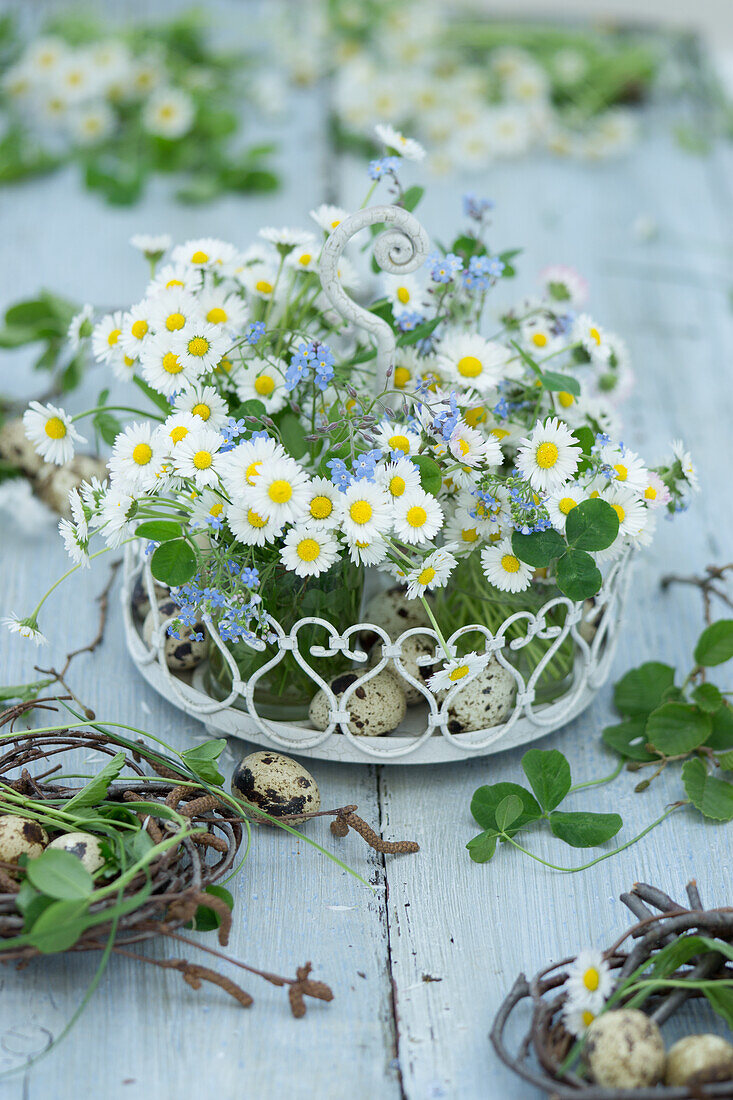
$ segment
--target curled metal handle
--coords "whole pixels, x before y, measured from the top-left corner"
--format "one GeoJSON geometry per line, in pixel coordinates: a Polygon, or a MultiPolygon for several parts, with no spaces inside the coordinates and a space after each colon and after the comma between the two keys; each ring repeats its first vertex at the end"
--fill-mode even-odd
{"type": "Polygon", "coordinates": [[[429,238],[421,224],[409,211],[394,205],[368,207],[347,217],[335,228],[324,244],[320,262],[320,276],[323,289],[334,308],[347,320],[371,333],[375,338],[377,347],[375,393],[383,392],[388,372],[394,365],[396,342],[393,330],[388,323],[354,302],[345,292],[338,276],[339,260],[346,245],[355,234],[371,225],[386,224],[390,227],[377,237],[374,244],[374,257],[380,268],[391,274],[406,274],[416,270],[424,261],[429,251],[429,238]]]}

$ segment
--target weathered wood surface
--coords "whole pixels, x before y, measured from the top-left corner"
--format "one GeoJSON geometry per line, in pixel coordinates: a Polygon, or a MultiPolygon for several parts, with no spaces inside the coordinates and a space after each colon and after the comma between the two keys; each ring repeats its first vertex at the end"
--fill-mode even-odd
{"type": "MultiPolygon", "coordinates": [[[[322,821],[309,831],[374,884],[372,893],[307,845],[270,830],[258,829],[248,863],[234,884],[236,906],[231,954],[286,974],[308,958],[337,995],[331,1006],[313,1005],[304,1020],[291,1020],[283,990],[247,980],[256,1005],[245,1013],[216,990],[194,993],[177,977],[113,958],[81,1022],[59,1049],[26,1074],[23,1062],[61,1032],[93,975],[94,959],[51,958],[24,971],[0,971],[0,1070],[21,1070],[0,1086],[7,1098],[136,1097],[208,1096],[381,1097],[532,1100],[537,1094],[501,1068],[486,1040],[496,1008],[515,976],[589,943],[607,944],[628,919],[616,896],[639,878],[657,883],[676,896],[696,876],[707,903],[729,902],[733,864],[728,827],[709,825],[683,809],[637,846],[577,876],[562,876],[512,851],[501,851],[490,866],[472,865],[463,846],[475,831],[467,808],[480,782],[520,779],[520,751],[442,768],[314,766],[325,806],[352,802],[390,838],[418,838],[420,855],[383,859],[354,839],[335,842],[322,821]]],[[[531,290],[533,274],[551,260],[574,264],[591,280],[593,309],[602,323],[626,336],[636,365],[637,389],[627,408],[627,443],[652,458],[663,455],[669,438],[683,436],[694,450],[704,490],[690,513],[660,528],[655,545],[638,565],[616,672],[651,656],[684,665],[699,627],[699,606],[692,592],[658,593],[659,576],[670,570],[688,572],[731,556],[730,492],[733,316],[729,304],[731,242],[730,153],[695,159],[676,148],[663,113],[649,111],[644,141],[627,159],[601,167],[536,159],[498,167],[485,177],[434,188],[421,213],[430,233],[444,238],[459,216],[460,191],[469,187],[496,199],[495,238],[498,246],[524,245],[517,290],[531,290]],[[641,243],[631,229],[639,214],[655,219],[656,239],[641,243]]],[[[298,224],[334,180],[324,154],[322,118],[315,98],[299,96],[285,125],[291,168],[282,194],[258,201],[227,199],[209,208],[189,210],[168,204],[165,181],[132,211],[113,211],[79,190],[72,172],[0,194],[0,303],[44,285],[104,304],[131,300],[144,281],[142,265],[125,243],[131,232],[169,230],[177,239],[207,233],[247,243],[260,223],[298,224]]],[[[183,748],[202,731],[145,686],[125,653],[119,608],[113,603],[107,639],[95,658],[81,657],[74,666],[73,686],[101,718],[145,727],[183,748]]],[[[47,664],[94,636],[97,616],[91,599],[104,584],[104,565],[61,589],[47,607],[42,624],[56,644],[41,653],[0,635],[0,682],[29,680],[36,658],[47,664]]],[[[34,539],[5,524],[0,531],[2,609],[25,613],[66,562],[52,528],[34,539]]],[[[610,787],[574,796],[574,807],[617,808],[626,822],[618,840],[628,840],[681,794],[679,774],[671,769],[643,795],[633,794],[633,777],[622,775],[610,787]]],[[[601,776],[615,764],[598,740],[611,715],[608,686],[588,713],[542,746],[556,745],[570,757],[575,782],[601,776]]],[[[531,849],[552,862],[580,864],[587,855],[532,836],[531,849]]],[[[364,191],[363,169],[345,165],[338,180],[341,200],[349,207],[364,191]]],[[[30,378],[7,356],[0,360],[2,388],[26,392],[30,378]]],[[[157,942],[143,949],[158,958],[177,951],[157,942]]],[[[232,741],[230,762],[245,749],[232,741]]]]}

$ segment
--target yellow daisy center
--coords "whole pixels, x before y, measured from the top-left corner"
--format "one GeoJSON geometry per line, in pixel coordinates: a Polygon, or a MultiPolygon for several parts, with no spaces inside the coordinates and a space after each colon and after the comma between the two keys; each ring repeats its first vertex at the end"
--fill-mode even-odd
{"type": "Polygon", "coordinates": [[[477,407],[466,411],[464,418],[466,422],[469,426],[474,427],[479,423],[486,421],[486,410],[481,406],[477,407]]]}
{"type": "Polygon", "coordinates": [[[245,479],[249,484],[253,484],[260,471],[261,461],[257,461],[250,463],[245,472],[245,479]]]}
{"type": "Polygon", "coordinates": [[[115,346],[118,342],[119,338],[121,334],[121,329],[117,328],[113,328],[109,333],[107,338],[107,342],[109,346],[115,346]]]}
{"type": "Polygon", "coordinates": [[[61,439],[65,437],[67,433],[67,429],[62,419],[58,417],[51,417],[46,421],[45,430],[47,436],[52,439],[61,439]]]}
{"type": "Polygon", "coordinates": [[[478,533],[476,528],[470,528],[468,529],[463,529],[461,532],[461,537],[463,541],[468,543],[472,543],[476,541],[478,537],[478,533]]]}
{"type": "Polygon", "coordinates": [[[406,486],[405,480],[400,475],[395,475],[390,479],[389,486],[389,491],[392,496],[400,496],[405,492],[406,486]]]}
{"type": "Polygon", "coordinates": [[[185,438],[188,433],[189,429],[182,425],[173,428],[169,434],[171,440],[175,445],[185,438]]]}
{"type": "Polygon", "coordinates": [[[203,403],[198,403],[191,410],[192,414],[199,417],[205,421],[207,421],[211,415],[211,411],[210,407],[203,403]]]}
{"type": "Polygon", "coordinates": [[[509,436],[509,431],[497,427],[491,430],[490,434],[500,441],[505,438],[509,436]]]}
{"type": "Polygon", "coordinates": [[[601,345],[601,335],[596,327],[590,327],[589,334],[591,338],[597,345],[601,345]]]}
{"type": "Polygon", "coordinates": [[[620,524],[624,521],[626,513],[624,508],[619,504],[612,504],[613,509],[616,511],[620,524]]]}
{"type": "Polygon", "coordinates": [[[199,336],[195,336],[189,340],[187,346],[189,354],[195,357],[203,357],[210,349],[210,343],[206,338],[199,336]]]}
{"type": "Polygon", "coordinates": [[[166,283],[166,289],[170,289],[176,287],[184,287],[184,283],[182,280],[173,278],[166,283]]]}
{"type": "Polygon", "coordinates": [[[233,363],[231,359],[225,356],[220,361],[217,365],[216,369],[229,373],[233,368],[233,363]]]}
{"type": "Polygon", "coordinates": [[[299,558],[304,561],[308,562],[316,560],[320,553],[320,546],[316,539],[311,538],[307,538],[300,541],[297,546],[297,553],[299,558]]]}
{"type": "Polygon", "coordinates": [[[457,362],[457,371],[464,377],[473,378],[477,377],[482,373],[483,367],[481,362],[476,356],[464,356],[457,362]]]}
{"type": "Polygon", "coordinates": [[[264,518],[251,508],[248,510],[247,517],[248,521],[251,526],[257,528],[262,528],[267,525],[268,520],[264,518]]]}
{"type": "Polygon", "coordinates": [[[464,678],[469,672],[469,667],[466,665],[462,665],[450,671],[448,678],[454,682],[464,678]]]}
{"type": "Polygon", "coordinates": [[[592,992],[596,991],[598,989],[600,982],[600,975],[598,969],[594,967],[590,967],[584,972],[582,980],[585,988],[592,992]]]}
{"type": "Polygon", "coordinates": [[[196,250],[191,257],[191,262],[195,264],[203,264],[208,262],[210,257],[207,253],[201,250],[196,250]]]}
{"type": "Polygon", "coordinates": [[[193,463],[197,470],[204,470],[210,468],[213,462],[213,458],[211,453],[205,450],[201,450],[196,452],[193,458],[193,463]]]}
{"type": "Polygon", "coordinates": [[[327,495],[318,495],[311,500],[310,507],[310,514],[316,519],[325,519],[329,517],[333,510],[333,502],[327,495]]]}
{"type": "Polygon", "coordinates": [[[547,336],[543,333],[539,332],[535,332],[532,337],[532,342],[536,347],[541,348],[545,347],[548,342],[547,336]]]}
{"type": "Polygon", "coordinates": [[[427,519],[427,512],[422,506],[414,505],[407,510],[406,517],[407,523],[414,528],[418,528],[423,526],[427,519]]]}
{"type": "Polygon", "coordinates": [[[140,319],[132,323],[131,330],[132,335],[137,339],[141,339],[148,333],[148,322],[142,319],[140,319]]]}
{"type": "Polygon", "coordinates": [[[396,295],[399,302],[403,304],[407,304],[410,300],[410,292],[406,287],[402,286],[397,289],[396,295]]]}
{"type": "Polygon", "coordinates": [[[395,388],[402,389],[408,384],[411,376],[410,371],[404,367],[396,367],[394,374],[394,384],[395,388]]]}
{"type": "Polygon", "coordinates": [[[132,458],[135,463],[142,466],[148,464],[152,457],[152,449],[148,443],[139,443],[134,448],[132,452],[132,458]]]}
{"type": "Polygon", "coordinates": [[[566,391],[559,391],[557,395],[559,404],[564,408],[569,408],[574,404],[575,400],[574,396],[570,393],[566,391]]]}
{"type": "Polygon", "coordinates": [[[582,1022],[585,1028],[589,1027],[595,1018],[595,1015],[589,1010],[587,1009],[582,1011],[582,1022]]]}
{"type": "Polygon", "coordinates": [[[214,307],[209,310],[206,316],[207,321],[213,324],[220,324],[225,323],[228,319],[228,315],[224,309],[220,307],[214,307]]]}
{"type": "Polygon", "coordinates": [[[462,456],[464,456],[468,453],[470,449],[470,445],[467,441],[463,439],[458,439],[458,448],[462,456]]]}
{"type": "Polygon", "coordinates": [[[373,509],[370,503],[365,500],[359,500],[352,503],[349,509],[349,513],[350,517],[354,523],[361,525],[368,523],[371,519],[373,514],[373,509]]]}
{"type": "Polygon", "coordinates": [[[255,381],[254,386],[255,392],[262,396],[269,396],[275,390],[275,381],[269,375],[260,375],[255,381]]]}
{"type": "Polygon", "coordinates": [[[504,554],[501,559],[501,567],[508,573],[515,573],[519,571],[520,567],[519,559],[515,555],[509,554],[504,554]]]}
{"type": "Polygon", "coordinates": [[[625,465],[621,464],[617,464],[613,466],[617,476],[617,480],[626,481],[628,477],[628,469],[625,465]]]}
{"type": "Polygon", "coordinates": [[[293,489],[291,484],[286,479],[275,479],[270,486],[268,490],[268,496],[274,503],[281,504],[288,502],[292,496],[293,489]]]}
{"type": "Polygon", "coordinates": [[[649,486],[645,491],[644,495],[646,499],[651,500],[655,500],[657,497],[657,490],[653,486],[649,486]]]}
{"type": "Polygon", "coordinates": [[[397,434],[390,437],[389,442],[390,449],[394,451],[399,450],[403,451],[405,453],[409,453],[410,449],[410,442],[407,436],[401,434],[397,434]]]}
{"type": "Polygon", "coordinates": [[[170,331],[176,331],[181,329],[185,324],[186,319],[182,313],[178,312],[172,312],[166,319],[166,328],[170,331]]]}
{"type": "Polygon", "coordinates": [[[549,441],[545,441],[538,446],[535,455],[535,459],[538,466],[543,469],[550,469],[556,464],[559,456],[557,445],[549,441]]]}
{"type": "Polygon", "coordinates": [[[176,374],[182,371],[183,367],[179,360],[178,356],[172,352],[167,352],[163,358],[162,363],[163,369],[170,374],[176,374]]]}
{"type": "Polygon", "coordinates": [[[216,517],[220,516],[223,510],[223,505],[217,501],[209,510],[209,515],[216,518],[216,517]]]}
{"type": "Polygon", "coordinates": [[[417,578],[419,584],[425,586],[431,583],[434,579],[436,575],[436,570],[432,567],[425,567],[420,573],[417,578]]]}
{"type": "Polygon", "coordinates": [[[271,294],[273,291],[273,284],[267,280],[263,279],[259,279],[255,284],[255,288],[259,293],[264,294],[271,294]]]}
{"type": "Polygon", "coordinates": [[[298,262],[303,266],[307,266],[311,262],[312,258],[312,253],[305,252],[300,255],[298,262]]]}
{"type": "Polygon", "coordinates": [[[572,497],[563,497],[558,503],[559,510],[563,515],[567,516],[572,508],[576,507],[577,503],[572,497]]]}
{"type": "Polygon", "coordinates": [[[124,354],[123,359],[124,365],[128,367],[132,367],[137,360],[124,354]]]}

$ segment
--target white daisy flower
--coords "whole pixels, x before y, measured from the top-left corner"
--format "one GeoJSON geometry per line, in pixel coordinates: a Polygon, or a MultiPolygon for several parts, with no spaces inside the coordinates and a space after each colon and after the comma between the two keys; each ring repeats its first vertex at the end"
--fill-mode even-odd
{"type": "Polygon", "coordinates": [[[516,460],[517,469],[536,491],[554,492],[572,478],[576,472],[581,452],[581,448],[567,426],[555,417],[550,417],[543,424],[538,421],[529,437],[525,437],[520,443],[516,460]]]}
{"type": "Polygon", "coordinates": [[[385,296],[392,306],[393,316],[398,317],[406,311],[421,311],[425,290],[423,283],[413,274],[399,276],[393,275],[385,275],[382,280],[385,296]]]}
{"type": "Polygon", "coordinates": [[[407,459],[400,458],[379,468],[377,472],[377,480],[386,489],[393,501],[402,497],[406,493],[420,488],[420,472],[416,465],[407,459]]]}
{"type": "Polygon", "coordinates": [[[286,568],[300,577],[318,576],[329,570],[339,556],[338,545],[331,531],[320,526],[298,525],[289,529],[284,538],[280,553],[281,559],[286,568]]]}
{"type": "Polygon", "coordinates": [[[239,296],[228,292],[225,287],[207,288],[199,294],[197,302],[202,318],[208,323],[226,330],[242,328],[247,318],[247,309],[245,304],[239,296]]]}
{"type": "Polygon", "coordinates": [[[69,325],[67,332],[67,339],[73,351],[77,351],[81,346],[83,340],[92,336],[94,327],[92,321],[94,310],[93,306],[89,304],[85,304],[80,312],[73,317],[69,325]]]}
{"type": "Polygon", "coordinates": [[[106,139],[115,129],[116,121],[116,116],[109,104],[103,101],[99,101],[86,104],[81,104],[71,112],[67,120],[67,124],[73,140],[80,146],[92,146],[106,139]]]}
{"type": "Polygon", "coordinates": [[[444,538],[455,546],[455,554],[461,556],[472,552],[483,539],[483,532],[477,519],[471,516],[467,509],[461,508],[456,508],[452,515],[448,518],[444,528],[444,538]]]}
{"type": "Polygon", "coordinates": [[[407,583],[406,594],[408,599],[416,599],[421,597],[428,591],[445,586],[452,572],[457,564],[457,560],[453,553],[444,547],[434,551],[425,558],[420,565],[407,572],[405,578],[407,583]]]}
{"type": "Polygon", "coordinates": [[[197,297],[182,287],[173,286],[159,291],[154,297],[150,305],[150,325],[157,332],[177,333],[184,329],[186,325],[193,325],[201,323],[204,319],[197,297]]]}
{"type": "Polygon", "coordinates": [[[598,1014],[590,1008],[582,1006],[573,1001],[568,1001],[563,1009],[563,1022],[567,1030],[573,1035],[579,1038],[583,1036],[598,1014]]]}
{"type": "Polygon", "coordinates": [[[344,509],[343,526],[344,534],[351,543],[368,542],[378,536],[384,535],[391,525],[392,515],[391,499],[383,487],[362,479],[351,483],[342,495],[342,501],[344,509]]]}
{"type": "Polygon", "coordinates": [[[464,423],[459,423],[451,434],[448,445],[451,454],[466,467],[475,467],[480,465],[495,466],[501,465],[503,458],[501,447],[498,440],[493,436],[485,437],[479,432],[464,423]]]}
{"type": "Polygon", "coordinates": [[[446,372],[451,378],[465,386],[471,386],[482,394],[493,388],[504,375],[506,365],[510,355],[507,349],[497,342],[487,340],[477,334],[459,333],[455,332],[446,336],[441,343],[437,359],[438,367],[446,372]]]}
{"type": "Polygon", "coordinates": [[[109,548],[118,548],[132,532],[132,523],[137,502],[134,496],[118,485],[111,485],[106,490],[99,507],[100,522],[99,529],[103,535],[109,548]]]}
{"type": "Polygon", "coordinates": [[[611,354],[611,347],[607,341],[603,329],[595,323],[593,319],[587,314],[581,314],[574,320],[571,336],[573,343],[580,343],[593,362],[601,364],[607,363],[611,354]]]}
{"type": "Polygon", "coordinates": [[[316,223],[326,234],[330,234],[343,220],[349,216],[349,212],[342,208],[331,204],[322,204],[314,210],[310,211],[310,216],[316,223]]]}
{"type": "Polygon", "coordinates": [[[227,523],[234,536],[245,545],[263,546],[275,541],[282,531],[284,524],[283,520],[274,516],[261,513],[250,504],[240,498],[234,501],[227,509],[227,523]]]}
{"type": "Polygon", "coordinates": [[[289,227],[278,228],[274,227],[265,227],[260,229],[258,234],[260,238],[275,246],[281,254],[285,254],[300,246],[304,245],[313,240],[313,235],[306,230],[289,227]]]}
{"type": "Polygon", "coordinates": [[[201,427],[201,420],[189,412],[174,412],[155,431],[164,439],[169,454],[190,434],[201,427]]]}
{"type": "Polygon", "coordinates": [[[144,234],[134,234],[130,239],[129,244],[142,253],[146,258],[152,262],[158,262],[171,246],[172,242],[172,237],[168,234],[160,234],[156,235],[144,234]]]}
{"type": "Polygon", "coordinates": [[[393,501],[393,526],[395,537],[405,544],[419,544],[433,540],[443,524],[444,518],[443,510],[436,498],[421,488],[409,490],[393,501]]]}
{"type": "Polygon", "coordinates": [[[289,456],[283,456],[263,464],[253,486],[248,494],[254,508],[263,515],[272,515],[278,522],[285,523],[294,522],[304,517],[308,493],[308,477],[302,466],[289,456]]]}
{"type": "Polygon", "coordinates": [[[272,415],[282,409],[286,403],[288,394],[284,381],[285,365],[280,359],[276,366],[260,357],[246,362],[236,378],[237,395],[244,401],[255,399],[264,405],[268,415],[272,415]]]}
{"type": "Polygon", "coordinates": [[[225,500],[217,493],[209,489],[205,489],[196,496],[190,511],[192,525],[198,526],[219,528],[222,522],[226,517],[228,506],[225,500]]]}
{"type": "Polygon", "coordinates": [[[86,538],[88,534],[88,522],[87,515],[82,498],[77,487],[75,486],[69,491],[68,500],[72,516],[72,520],[78,533],[82,538],[86,538]]]}
{"type": "Polygon", "coordinates": [[[40,630],[35,617],[30,617],[23,619],[13,613],[11,615],[4,617],[0,621],[11,633],[17,633],[22,637],[32,641],[38,646],[47,644],[47,639],[40,630]]]}
{"type": "Polygon", "coordinates": [[[30,43],[26,49],[23,58],[23,63],[36,72],[46,77],[58,70],[62,61],[67,57],[69,48],[66,43],[61,37],[53,35],[42,35],[30,43]]]}
{"type": "Polygon", "coordinates": [[[404,159],[419,162],[425,159],[426,152],[422,145],[414,139],[408,138],[391,125],[379,123],[375,127],[375,132],[378,138],[389,150],[393,150],[404,159]]]}
{"type": "Polygon", "coordinates": [[[88,536],[84,536],[68,518],[63,518],[59,521],[58,529],[64,543],[65,550],[75,564],[79,565],[83,568],[90,568],[88,549],[88,536]]]}
{"type": "Polygon", "coordinates": [[[684,443],[680,440],[675,440],[672,444],[672,450],[675,460],[680,463],[682,475],[692,491],[699,491],[699,481],[696,469],[689,451],[686,450],[684,443]]]}
{"type": "Polygon", "coordinates": [[[138,358],[145,341],[150,339],[152,335],[151,314],[151,303],[144,300],[134,306],[122,316],[122,330],[119,340],[123,352],[132,358],[138,358]]]}
{"type": "Polygon", "coordinates": [[[588,298],[588,282],[572,268],[564,265],[552,265],[545,268],[540,274],[540,280],[545,296],[551,299],[555,308],[578,310],[588,298]]]}
{"type": "Polygon", "coordinates": [[[169,397],[194,382],[203,371],[194,364],[184,364],[178,343],[172,334],[164,330],[150,338],[142,349],[140,354],[141,374],[145,381],[158,392],[169,397]]]}
{"type": "Polygon", "coordinates": [[[611,483],[611,485],[600,494],[602,499],[606,500],[615,510],[619,519],[619,537],[638,535],[643,529],[646,523],[646,509],[644,504],[634,492],[622,486],[611,483]]]}
{"type": "Polygon", "coordinates": [[[533,357],[550,355],[559,349],[562,343],[553,329],[553,320],[545,314],[531,317],[522,322],[520,329],[522,343],[527,347],[533,357]]]}
{"type": "Polygon", "coordinates": [[[614,989],[614,979],[608,963],[601,952],[593,949],[582,950],[567,968],[566,988],[570,999],[581,1002],[598,1012],[614,989]]]}
{"type": "Polygon", "coordinates": [[[285,261],[287,266],[297,271],[306,272],[317,272],[320,253],[320,245],[316,244],[314,236],[311,234],[308,239],[292,249],[288,254],[285,261]]]}
{"type": "Polygon", "coordinates": [[[96,360],[102,362],[109,362],[120,357],[122,353],[120,342],[123,324],[122,311],[116,311],[103,317],[94,327],[92,335],[92,351],[96,360]]]}
{"type": "Polygon", "coordinates": [[[326,527],[330,528],[336,526],[340,523],[343,512],[342,495],[335,485],[327,479],[320,477],[314,477],[309,481],[305,505],[305,516],[308,526],[326,527]]]}
{"type": "Polygon", "coordinates": [[[559,533],[564,533],[567,517],[570,511],[586,498],[587,494],[576,484],[567,484],[551,494],[545,499],[544,503],[553,526],[559,533]]]}
{"type": "Polygon", "coordinates": [[[117,435],[109,463],[110,470],[117,484],[126,493],[144,492],[155,487],[166,458],[166,448],[160,437],[153,430],[150,423],[133,423],[117,435]]]}
{"type": "Polygon", "coordinates": [[[175,400],[174,409],[179,412],[190,412],[195,416],[205,422],[207,426],[220,430],[227,422],[229,415],[227,404],[218,392],[213,386],[198,386],[192,386],[178,394],[175,400]]]}
{"type": "Polygon", "coordinates": [[[382,536],[376,536],[371,539],[360,539],[348,542],[349,556],[354,565],[374,566],[384,562],[388,552],[388,545],[382,536]]]}
{"type": "Polygon", "coordinates": [[[269,259],[263,262],[258,262],[245,266],[238,275],[239,280],[249,293],[266,301],[272,299],[277,287],[278,275],[278,265],[269,259]]]}
{"type": "Polygon", "coordinates": [[[659,475],[650,471],[648,474],[648,481],[642,493],[647,508],[655,509],[665,505],[669,502],[671,495],[669,490],[659,475]]]}
{"type": "Polygon", "coordinates": [[[144,105],[141,115],[142,127],[150,133],[168,140],[177,140],[187,134],[193,125],[195,114],[195,104],[191,96],[184,89],[170,87],[156,89],[144,105]]]}
{"type": "Polygon", "coordinates": [[[238,444],[223,456],[220,473],[222,482],[232,500],[242,500],[249,499],[248,492],[256,483],[261,473],[275,460],[287,457],[286,452],[277,441],[269,437],[261,437],[238,444]]]}
{"type": "Polygon", "coordinates": [[[613,481],[614,485],[618,484],[641,495],[648,485],[649,481],[648,471],[644,462],[636,453],[622,446],[621,448],[604,448],[600,454],[605,463],[613,468],[615,476],[613,481]]]}
{"type": "Polygon", "coordinates": [[[239,261],[241,257],[234,245],[215,238],[201,238],[189,240],[173,249],[171,260],[174,265],[182,264],[202,270],[226,271],[232,265],[239,261]]]}
{"type": "Polygon", "coordinates": [[[151,298],[163,291],[175,289],[187,291],[193,295],[200,290],[202,281],[202,272],[200,268],[181,263],[175,263],[166,265],[158,270],[146,289],[146,297],[151,298]]]}
{"type": "Polygon", "coordinates": [[[481,561],[484,573],[489,582],[501,591],[520,592],[526,590],[531,584],[533,573],[532,567],[521,561],[513,552],[510,538],[506,538],[494,545],[485,547],[481,553],[481,561]]]}
{"type": "Polygon", "coordinates": [[[417,378],[435,362],[431,358],[420,356],[414,347],[408,346],[396,349],[395,366],[391,381],[393,388],[402,391],[411,391],[417,378]]]}
{"type": "Polygon", "coordinates": [[[193,321],[176,333],[175,348],[184,366],[202,373],[213,370],[221,359],[229,349],[231,341],[218,327],[207,322],[193,321]]]}
{"type": "Polygon", "coordinates": [[[417,454],[420,447],[420,436],[406,425],[396,424],[386,420],[380,423],[374,431],[377,446],[381,448],[384,453],[397,457],[417,454]]]}
{"type": "Polygon", "coordinates": [[[80,435],[73,425],[70,415],[64,410],[50,404],[43,405],[36,401],[31,401],[23,416],[23,422],[26,436],[33,444],[36,451],[45,461],[61,466],[73,459],[76,443],[83,443],[87,441],[80,435]]]}
{"type": "Polygon", "coordinates": [[[480,672],[489,664],[489,654],[480,654],[473,652],[446,662],[441,669],[429,678],[427,685],[433,693],[451,688],[468,676],[473,676],[480,672]]]}
{"type": "Polygon", "coordinates": [[[186,435],[177,445],[173,453],[173,463],[175,471],[178,475],[193,480],[197,488],[201,489],[213,486],[219,482],[218,468],[221,457],[219,453],[223,440],[218,431],[208,427],[198,427],[186,435]]]}

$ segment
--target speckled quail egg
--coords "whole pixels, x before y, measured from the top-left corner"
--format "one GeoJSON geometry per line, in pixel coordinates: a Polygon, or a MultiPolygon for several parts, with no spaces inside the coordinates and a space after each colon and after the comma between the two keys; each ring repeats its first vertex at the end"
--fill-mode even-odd
{"type": "MultiPolygon", "coordinates": [[[[479,730],[499,724],[507,719],[512,712],[516,694],[516,681],[511,673],[493,657],[472,682],[467,682],[451,701],[448,710],[448,731],[455,734],[479,730]]],[[[445,698],[447,691],[439,693],[441,700],[445,698]]]]}
{"type": "MultiPolygon", "coordinates": [[[[188,671],[197,667],[206,655],[208,645],[205,625],[198,621],[190,626],[181,626],[179,639],[169,635],[166,627],[164,651],[166,664],[173,671],[188,671]],[[189,635],[201,632],[204,636],[202,640],[193,639],[189,635]]],[[[157,602],[159,623],[179,615],[180,607],[169,597],[157,602]]],[[[156,629],[154,609],[150,608],[143,625],[143,638],[148,646],[152,646],[156,629]]]]}
{"type": "Polygon", "coordinates": [[[94,477],[103,480],[108,474],[106,464],[102,459],[88,455],[78,454],[63,466],[45,465],[38,477],[37,488],[38,495],[46,504],[60,515],[67,518],[72,516],[68,500],[69,490],[94,477]]]}
{"type": "Polygon", "coordinates": [[[101,847],[101,841],[95,836],[85,832],[72,832],[60,836],[51,841],[47,848],[65,851],[77,857],[90,874],[97,870],[104,864],[105,860],[101,847]]]}
{"type": "MultiPolygon", "coordinates": [[[[421,600],[412,600],[407,598],[404,587],[394,586],[377,594],[368,601],[363,613],[363,621],[381,626],[393,641],[405,631],[411,628],[430,625],[429,617],[421,600]]],[[[373,632],[363,631],[361,637],[363,643],[368,649],[378,640],[378,636],[373,632]]]]}
{"type": "MultiPolygon", "coordinates": [[[[439,662],[424,665],[418,664],[418,657],[435,655],[435,641],[426,635],[413,635],[403,641],[401,651],[401,660],[409,674],[425,685],[439,662]]],[[[390,659],[385,667],[398,681],[403,689],[407,705],[412,706],[426,701],[425,696],[414,686],[407,681],[398,669],[393,659],[390,659]]],[[[379,640],[372,648],[369,655],[369,667],[374,667],[382,658],[382,644],[379,640]]]]}
{"type": "MultiPolygon", "coordinates": [[[[141,620],[145,619],[151,607],[147,584],[142,574],[136,579],[131,596],[131,608],[134,616],[141,620]]],[[[169,591],[168,587],[154,580],[153,584],[156,602],[162,601],[169,597],[169,591]]]]}
{"type": "Polygon", "coordinates": [[[42,457],[37,453],[33,444],[26,436],[24,426],[21,418],[5,421],[0,431],[0,457],[24,473],[28,477],[35,477],[44,465],[42,457]]]}
{"type": "MultiPolygon", "coordinates": [[[[317,812],[320,807],[320,793],[315,779],[300,763],[284,755],[268,751],[259,751],[244,757],[235,769],[231,782],[232,793],[246,804],[261,809],[274,818],[295,815],[305,812],[317,812]]],[[[267,819],[253,812],[252,818],[264,824],[270,824],[267,819]]]]}
{"type": "Polygon", "coordinates": [[[48,843],[48,835],[38,822],[28,818],[8,814],[0,816],[0,860],[10,863],[16,863],[21,855],[25,854],[31,859],[38,858],[48,843]]]}
{"type": "Polygon", "coordinates": [[[606,1087],[624,1089],[642,1088],[655,1085],[662,1080],[665,1068],[665,1048],[660,1030],[655,1021],[638,1009],[619,1009],[604,1013],[594,1019],[588,1029],[585,1050],[585,1057],[593,1079],[596,1083],[606,1087]]]}
{"type": "Polygon", "coordinates": [[[722,1037],[712,1034],[696,1034],[682,1038],[671,1047],[667,1055],[665,1083],[670,1086],[688,1086],[733,1080],[733,1046],[722,1037]]]}
{"type": "MultiPolygon", "coordinates": [[[[354,735],[377,736],[391,732],[400,724],[406,713],[405,694],[400,683],[392,674],[385,669],[354,689],[345,706],[350,714],[349,729],[354,735]]],[[[330,703],[325,691],[319,691],[311,702],[309,712],[311,721],[316,728],[325,730],[330,722],[330,703]]],[[[338,699],[351,685],[365,677],[366,673],[347,672],[333,679],[329,685],[338,699]]]]}

